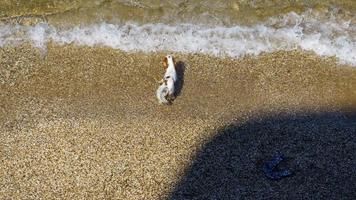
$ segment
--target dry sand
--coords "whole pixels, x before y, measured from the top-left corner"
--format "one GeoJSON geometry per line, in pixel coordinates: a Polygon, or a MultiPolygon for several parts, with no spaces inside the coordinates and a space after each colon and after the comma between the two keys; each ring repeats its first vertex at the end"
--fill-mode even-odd
{"type": "MultiPolygon", "coordinates": [[[[334,59],[322,59],[316,56],[296,51],[261,55],[257,58],[231,59],[223,59],[201,55],[175,54],[176,59],[185,63],[183,90],[171,107],[158,105],[155,95],[157,84],[155,79],[160,79],[163,74],[163,69],[161,63],[164,53],[149,54],[137,53],[126,53],[104,48],[49,45],[46,56],[28,46],[8,47],[0,52],[0,199],[165,199],[183,177],[187,175],[198,151],[216,135],[218,130],[233,122],[238,125],[253,120],[260,120],[267,116],[285,113],[289,114],[334,112],[339,113],[352,113],[356,108],[356,68],[337,65],[334,59]]],[[[250,174],[270,183],[262,175],[250,174]]],[[[356,146],[355,140],[351,140],[351,148],[356,146]]],[[[348,134],[355,134],[350,127],[348,134]]]]}

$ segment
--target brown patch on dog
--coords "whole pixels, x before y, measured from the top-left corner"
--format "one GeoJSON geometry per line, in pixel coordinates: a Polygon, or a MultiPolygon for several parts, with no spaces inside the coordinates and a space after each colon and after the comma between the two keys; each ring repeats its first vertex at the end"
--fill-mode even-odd
{"type": "Polygon", "coordinates": [[[163,62],[164,69],[167,69],[168,67],[168,60],[165,56],[163,62]]]}

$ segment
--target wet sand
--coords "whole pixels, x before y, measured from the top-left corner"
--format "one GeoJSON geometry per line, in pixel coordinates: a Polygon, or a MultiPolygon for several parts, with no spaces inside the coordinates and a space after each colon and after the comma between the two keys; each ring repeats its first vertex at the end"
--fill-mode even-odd
{"type": "MultiPolygon", "coordinates": [[[[127,53],[105,48],[98,48],[49,45],[47,54],[42,56],[40,51],[27,46],[7,47],[0,52],[0,195],[5,199],[50,199],[54,198],[77,199],[165,199],[186,174],[198,151],[216,135],[218,130],[231,123],[240,124],[253,120],[258,120],[270,115],[326,112],[345,113],[346,117],[356,109],[356,68],[338,65],[334,59],[322,59],[313,55],[296,51],[260,55],[259,58],[223,59],[201,55],[175,54],[176,59],[185,65],[183,90],[171,106],[162,106],[157,103],[155,92],[158,86],[156,82],[163,74],[162,59],[165,53],[146,54],[140,53],[127,53]]],[[[355,140],[350,144],[355,146],[355,140]]],[[[351,135],[353,130],[349,129],[351,135]]]]}

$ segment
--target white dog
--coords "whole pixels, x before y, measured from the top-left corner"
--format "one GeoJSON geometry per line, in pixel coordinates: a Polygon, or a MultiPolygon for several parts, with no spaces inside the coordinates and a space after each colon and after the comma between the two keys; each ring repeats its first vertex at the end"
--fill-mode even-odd
{"type": "Polygon", "coordinates": [[[161,84],[157,90],[156,95],[158,99],[161,104],[169,104],[174,100],[175,88],[175,84],[177,80],[177,73],[176,71],[174,58],[170,55],[166,55],[168,56],[165,56],[163,64],[166,71],[164,75],[164,78],[160,81],[160,85],[161,84]]]}

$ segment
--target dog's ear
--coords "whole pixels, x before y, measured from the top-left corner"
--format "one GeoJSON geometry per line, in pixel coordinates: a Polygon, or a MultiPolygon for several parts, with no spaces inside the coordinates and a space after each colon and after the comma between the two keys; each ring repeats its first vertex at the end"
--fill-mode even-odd
{"type": "Polygon", "coordinates": [[[168,67],[168,60],[165,56],[163,62],[164,69],[167,69],[168,67]]]}

